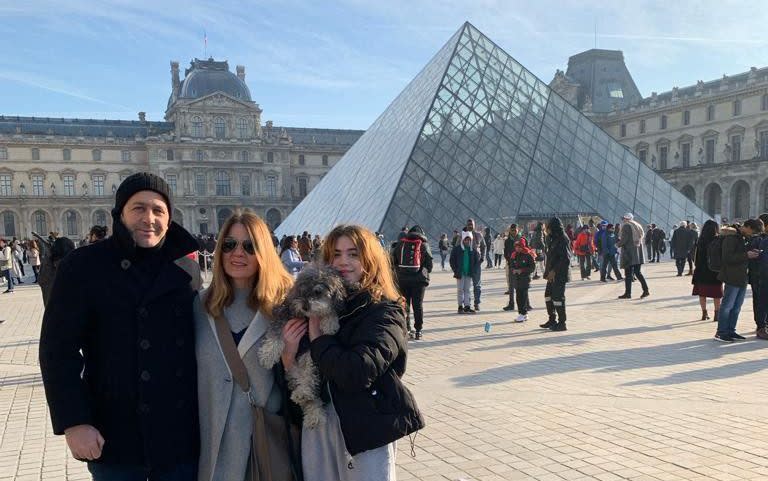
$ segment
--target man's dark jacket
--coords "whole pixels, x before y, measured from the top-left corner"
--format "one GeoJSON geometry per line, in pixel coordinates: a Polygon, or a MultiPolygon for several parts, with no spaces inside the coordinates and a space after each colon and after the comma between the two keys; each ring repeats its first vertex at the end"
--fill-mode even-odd
{"type": "Polygon", "coordinates": [[[153,468],[197,461],[199,438],[192,302],[200,283],[199,266],[184,255],[197,249],[195,238],[173,222],[159,250],[136,249],[127,230],[120,221],[115,221],[115,234],[107,240],[75,250],[61,262],[43,322],[40,344],[40,363],[54,433],[61,435],[69,426],[92,424],[105,439],[102,455],[96,462],[141,465],[153,468]]]}
{"type": "Polygon", "coordinates": [[[412,394],[400,380],[406,370],[407,358],[406,324],[403,309],[399,304],[390,301],[374,302],[366,290],[351,295],[339,317],[340,329],[335,336],[324,335],[317,338],[311,343],[311,355],[323,378],[328,381],[334,405],[338,414],[347,450],[353,456],[361,452],[380,447],[423,428],[425,423],[412,394]]]}

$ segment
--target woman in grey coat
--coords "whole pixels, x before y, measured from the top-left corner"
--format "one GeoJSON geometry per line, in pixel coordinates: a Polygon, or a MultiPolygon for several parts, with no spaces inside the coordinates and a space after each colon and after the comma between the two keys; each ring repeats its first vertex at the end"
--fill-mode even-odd
{"type": "MultiPolygon", "coordinates": [[[[267,226],[259,217],[248,211],[232,215],[222,228],[214,254],[214,266],[212,284],[198,298],[194,306],[201,446],[198,481],[241,481],[249,479],[253,426],[253,412],[247,395],[234,380],[223,354],[215,325],[216,319],[223,317],[226,321],[249,376],[252,402],[272,413],[287,412],[281,409],[284,399],[283,392],[273,370],[263,368],[259,362],[258,353],[270,321],[272,308],[282,300],[292,284],[293,279],[285,270],[274,249],[267,226]]],[[[296,459],[296,469],[300,474],[300,467],[296,459]]]]}

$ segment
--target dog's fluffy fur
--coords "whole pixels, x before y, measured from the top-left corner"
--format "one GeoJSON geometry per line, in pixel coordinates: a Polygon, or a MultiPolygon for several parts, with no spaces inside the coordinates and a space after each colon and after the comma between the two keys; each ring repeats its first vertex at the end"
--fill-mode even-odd
{"type": "MultiPolygon", "coordinates": [[[[346,295],[346,288],[343,279],[335,269],[312,264],[307,266],[301,271],[286,298],[274,311],[274,320],[267,332],[259,353],[260,362],[266,368],[271,368],[280,360],[284,345],[281,332],[287,321],[293,318],[306,318],[313,316],[321,318],[320,329],[322,334],[333,335],[339,330],[338,314],[343,306],[346,295]]],[[[292,400],[302,408],[304,425],[311,428],[316,427],[325,422],[325,414],[320,397],[320,374],[313,362],[309,351],[300,349],[293,367],[285,373],[292,400]]]]}

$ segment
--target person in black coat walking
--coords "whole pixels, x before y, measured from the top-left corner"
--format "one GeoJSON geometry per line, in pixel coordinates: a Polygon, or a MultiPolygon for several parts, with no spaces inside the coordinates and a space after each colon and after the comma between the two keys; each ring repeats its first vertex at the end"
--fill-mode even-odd
{"type": "Polygon", "coordinates": [[[547,281],[545,289],[545,299],[548,315],[548,322],[539,326],[543,328],[547,328],[553,331],[567,331],[566,322],[565,288],[569,275],[571,256],[571,252],[569,247],[571,243],[564,231],[561,220],[556,217],[549,219],[546,229],[547,235],[545,242],[547,246],[546,261],[544,276],[547,281]]]}
{"type": "Polygon", "coordinates": [[[73,456],[87,463],[94,480],[129,479],[195,479],[199,447],[198,413],[192,305],[201,281],[197,263],[185,256],[198,248],[195,239],[179,225],[171,221],[172,206],[170,189],[163,179],[150,173],[137,173],[126,178],[117,190],[113,219],[113,235],[108,240],[77,249],[61,261],[43,320],[40,344],[40,365],[54,433],[65,437],[73,456]]]}
{"type": "Polygon", "coordinates": [[[393,248],[391,254],[399,289],[406,301],[406,319],[409,336],[413,335],[410,320],[410,309],[413,308],[415,335],[415,340],[421,340],[423,324],[423,301],[425,292],[430,280],[430,274],[433,268],[433,258],[429,244],[424,231],[418,224],[410,228],[406,237],[398,241],[393,248]]]}

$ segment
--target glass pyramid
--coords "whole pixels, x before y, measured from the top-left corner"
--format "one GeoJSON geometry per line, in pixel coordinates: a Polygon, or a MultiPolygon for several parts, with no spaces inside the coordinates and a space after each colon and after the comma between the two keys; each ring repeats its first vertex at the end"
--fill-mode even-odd
{"type": "Polygon", "coordinates": [[[472,25],[466,22],[449,40],[336,165],[277,229],[278,234],[293,234],[305,231],[324,234],[338,223],[357,223],[384,234],[389,240],[395,238],[402,226],[420,224],[432,240],[462,225],[471,217],[479,224],[500,231],[519,218],[546,218],[552,215],[595,215],[613,222],[630,211],[640,223],[656,223],[666,229],[683,219],[702,223],[709,216],[553,91],[472,25]]]}

